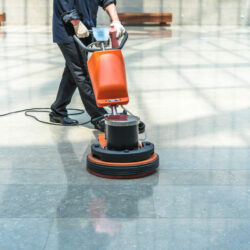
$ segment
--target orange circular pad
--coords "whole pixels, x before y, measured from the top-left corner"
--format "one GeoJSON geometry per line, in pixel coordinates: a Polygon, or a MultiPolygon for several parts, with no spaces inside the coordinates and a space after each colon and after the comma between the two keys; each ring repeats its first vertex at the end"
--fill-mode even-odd
{"type": "Polygon", "coordinates": [[[159,165],[159,156],[155,153],[148,159],[144,161],[137,162],[123,163],[105,162],[100,160],[96,158],[90,153],[87,158],[87,170],[92,174],[101,177],[105,178],[120,179],[128,179],[139,178],[147,176],[152,174],[155,173],[159,165]]]}

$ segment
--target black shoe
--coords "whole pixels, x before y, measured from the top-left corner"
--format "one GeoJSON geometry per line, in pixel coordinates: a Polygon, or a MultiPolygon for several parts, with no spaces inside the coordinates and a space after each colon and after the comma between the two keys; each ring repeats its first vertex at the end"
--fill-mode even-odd
{"type": "Polygon", "coordinates": [[[51,112],[49,115],[50,118],[50,122],[57,123],[59,123],[65,126],[74,126],[79,125],[79,122],[76,120],[74,120],[68,117],[69,116],[63,116],[55,114],[57,113],[51,112]]]}
{"type": "Polygon", "coordinates": [[[100,120],[96,122],[90,122],[93,124],[95,128],[96,129],[102,132],[105,132],[105,122],[103,118],[102,120],[100,120]]]}
{"type": "Polygon", "coordinates": [[[146,132],[145,131],[145,127],[146,127],[144,123],[145,122],[140,121],[138,126],[139,130],[139,134],[146,132]]]}

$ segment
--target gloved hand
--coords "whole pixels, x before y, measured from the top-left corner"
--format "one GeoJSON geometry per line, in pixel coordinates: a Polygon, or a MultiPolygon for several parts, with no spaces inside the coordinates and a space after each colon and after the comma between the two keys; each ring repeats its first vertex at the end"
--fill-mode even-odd
{"type": "Polygon", "coordinates": [[[76,20],[72,20],[71,22],[74,28],[75,32],[75,34],[76,34],[78,38],[85,38],[89,36],[89,32],[86,26],[80,21],[76,20]]]}
{"type": "Polygon", "coordinates": [[[122,36],[125,32],[126,31],[124,27],[121,23],[120,21],[113,21],[110,26],[114,26],[117,31],[116,36],[117,39],[121,38],[122,36]]]}

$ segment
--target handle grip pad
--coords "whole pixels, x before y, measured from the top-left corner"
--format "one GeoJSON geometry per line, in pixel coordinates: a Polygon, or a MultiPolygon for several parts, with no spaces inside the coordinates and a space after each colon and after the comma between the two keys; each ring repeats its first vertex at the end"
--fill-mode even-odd
{"type": "Polygon", "coordinates": [[[110,32],[109,30],[110,34],[112,46],[112,48],[118,48],[119,46],[119,42],[117,38],[116,37],[117,31],[114,25],[111,25],[110,28],[110,32]]]}

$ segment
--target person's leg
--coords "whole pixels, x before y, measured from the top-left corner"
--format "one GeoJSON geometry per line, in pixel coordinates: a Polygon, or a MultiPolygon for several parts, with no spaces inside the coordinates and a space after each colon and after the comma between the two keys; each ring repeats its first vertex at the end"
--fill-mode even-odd
{"type": "MultiPolygon", "coordinates": [[[[79,44],[76,44],[76,48],[78,52],[79,58],[79,59],[82,63],[81,65],[85,78],[83,82],[79,82],[78,84],[78,88],[80,95],[85,107],[87,112],[90,114],[91,118],[94,118],[99,117],[107,113],[105,109],[97,107],[96,101],[91,81],[88,71],[87,64],[88,57],[87,53],[82,52],[78,45],[79,44]]],[[[86,47],[90,42],[88,39],[84,39],[86,47]]]]}
{"type": "Polygon", "coordinates": [[[77,87],[75,82],[66,63],[65,67],[61,82],[58,91],[57,96],[55,101],[51,106],[51,110],[58,115],[65,117],[68,115],[67,112],[66,106],[70,103],[73,95],[77,87]]]}
{"type": "MultiPolygon", "coordinates": [[[[88,114],[93,118],[106,114],[106,111],[102,108],[98,108],[96,104],[95,98],[92,87],[89,77],[86,65],[86,57],[83,56],[83,53],[75,43],[74,42],[69,44],[59,45],[59,46],[65,58],[67,66],[79,90],[80,95],[85,108],[88,114]]],[[[85,40],[86,44],[89,42],[85,40]]]]}

